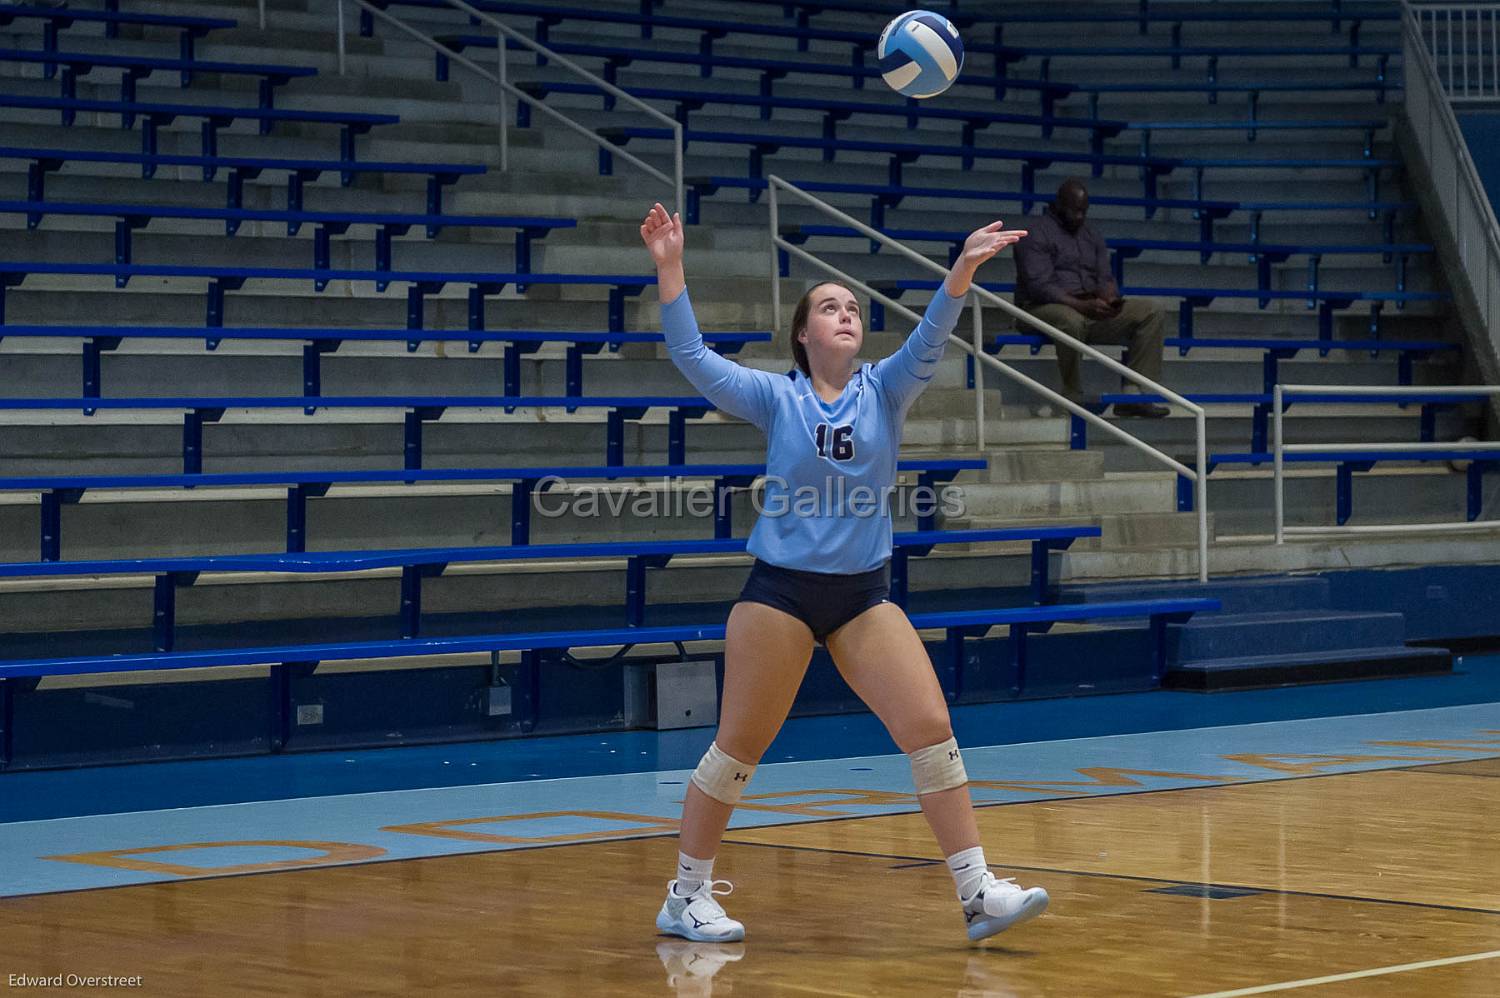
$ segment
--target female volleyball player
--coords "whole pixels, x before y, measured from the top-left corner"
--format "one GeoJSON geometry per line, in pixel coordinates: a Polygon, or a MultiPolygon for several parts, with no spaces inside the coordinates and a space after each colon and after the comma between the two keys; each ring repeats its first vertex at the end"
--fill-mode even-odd
{"type": "Polygon", "coordinates": [[[752,422],[769,437],[765,505],[747,544],[756,561],[727,623],[724,688],[717,736],[691,777],[682,818],[678,869],[656,923],[659,930],[697,941],[726,942],[744,939],[744,925],[728,917],[715,898],[733,887],[712,877],[713,862],[732,811],[760,759],[784,722],[818,641],[824,643],[846,682],[879,717],[911,762],[916,794],[953,875],[971,940],[982,939],[1043,912],[1048,893],[995,878],[987,867],[947,706],[924,646],[902,610],[888,600],[892,530],[889,506],[905,414],[933,374],[978,266],[1027,234],[993,223],[972,233],[920,323],[901,349],[877,363],[854,367],[863,339],[860,309],[851,291],[836,283],[817,284],[802,298],[793,317],[792,343],[797,369],[786,376],[750,369],[705,349],[688,297],[683,266],[684,233],[681,221],[657,203],[639,229],[657,269],[663,328],[673,361],[695,388],[720,409],[752,422]],[[881,498],[875,515],[861,515],[853,496],[858,485],[881,498]],[[823,497],[813,510],[791,498],[810,487],[823,497]]]}

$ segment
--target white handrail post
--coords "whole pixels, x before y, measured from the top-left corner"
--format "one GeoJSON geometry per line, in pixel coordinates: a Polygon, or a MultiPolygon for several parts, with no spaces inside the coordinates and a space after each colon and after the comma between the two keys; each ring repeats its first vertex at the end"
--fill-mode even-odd
{"type": "Polygon", "coordinates": [[[674,127],[674,177],[676,200],[676,210],[679,215],[686,214],[684,182],[684,159],[685,151],[684,130],[682,124],[678,123],[674,127]]]}
{"type": "Polygon", "coordinates": [[[265,0],[257,0],[259,30],[265,31],[267,26],[266,9],[266,4],[265,0]]]}
{"type": "MultiPolygon", "coordinates": [[[[340,76],[346,75],[346,28],[345,23],[344,0],[334,0],[337,12],[337,58],[338,72],[340,76]]],[[[262,27],[264,27],[264,19],[262,19],[262,27]]]]}
{"type": "Polygon", "coordinates": [[[1197,476],[1194,483],[1197,512],[1199,571],[1199,583],[1208,583],[1208,530],[1207,526],[1208,506],[1207,500],[1208,466],[1206,431],[1206,412],[1200,409],[1194,416],[1197,440],[1197,476]]]}
{"type": "MultiPolygon", "coordinates": [[[[977,359],[971,359],[974,377],[976,433],[977,450],[982,454],[986,448],[985,425],[986,414],[985,407],[983,366],[977,359]]],[[[973,344],[974,358],[983,353],[983,328],[981,302],[979,295],[975,293],[971,295],[973,344]]]]}
{"type": "Polygon", "coordinates": [[[1277,383],[1273,392],[1273,454],[1273,474],[1275,525],[1275,543],[1280,546],[1285,542],[1284,497],[1283,491],[1284,483],[1283,386],[1277,383]]]}
{"type": "Polygon", "coordinates": [[[772,310],[771,327],[773,338],[779,333],[782,311],[779,262],[777,242],[779,238],[779,207],[776,184],[774,180],[767,184],[771,232],[770,251],[770,266],[772,310]]]}
{"type": "Polygon", "coordinates": [[[499,87],[500,164],[502,172],[508,172],[509,165],[508,116],[507,106],[508,68],[507,39],[504,34],[497,31],[497,40],[499,87]]]}

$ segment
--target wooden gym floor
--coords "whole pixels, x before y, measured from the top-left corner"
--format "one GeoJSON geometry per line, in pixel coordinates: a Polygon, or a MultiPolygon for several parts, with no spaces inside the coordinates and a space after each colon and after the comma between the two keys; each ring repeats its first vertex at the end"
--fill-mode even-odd
{"type": "Polygon", "coordinates": [[[999,874],[1049,889],[1052,908],[1040,919],[978,945],[967,943],[950,880],[920,815],[910,813],[731,830],[715,873],[737,885],[725,907],[748,926],[744,945],[693,944],[656,935],[652,922],[675,857],[675,837],[639,838],[0,899],[0,975],[105,974],[142,977],[133,993],[170,996],[273,995],[820,995],[991,998],[1299,993],[1322,998],[1500,995],[1500,758],[1335,775],[985,807],[978,811],[988,858],[999,874]]]}

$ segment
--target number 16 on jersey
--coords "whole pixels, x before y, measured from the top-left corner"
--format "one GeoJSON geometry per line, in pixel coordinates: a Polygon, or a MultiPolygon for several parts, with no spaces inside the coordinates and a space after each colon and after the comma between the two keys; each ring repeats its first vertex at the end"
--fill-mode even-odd
{"type": "Polygon", "coordinates": [[[834,427],[826,423],[819,423],[816,428],[815,435],[818,457],[831,458],[836,461],[848,461],[854,458],[853,427],[851,423],[834,427]]]}

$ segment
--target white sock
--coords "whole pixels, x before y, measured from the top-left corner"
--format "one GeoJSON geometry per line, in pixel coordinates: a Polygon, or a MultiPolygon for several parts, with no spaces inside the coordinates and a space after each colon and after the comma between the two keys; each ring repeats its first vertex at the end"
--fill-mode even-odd
{"type": "Polygon", "coordinates": [[[966,902],[978,890],[987,867],[982,847],[977,846],[948,856],[946,861],[954,880],[959,899],[966,902]]]}
{"type": "Polygon", "coordinates": [[[714,859],[697,859],[679,851],[678,861],[676,893],[680,896],[686,896],[695,892],[705,883],[711,881],[714,859]]]}

